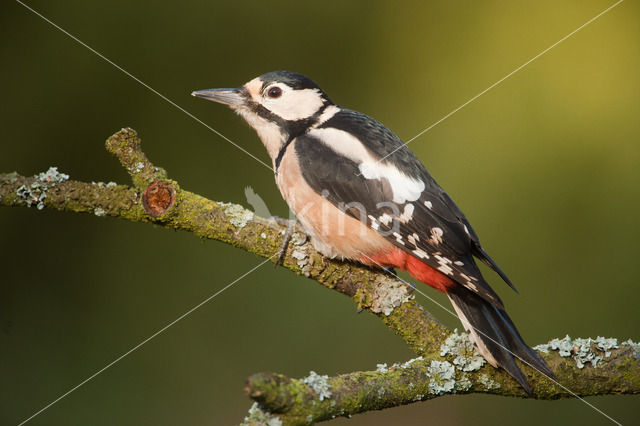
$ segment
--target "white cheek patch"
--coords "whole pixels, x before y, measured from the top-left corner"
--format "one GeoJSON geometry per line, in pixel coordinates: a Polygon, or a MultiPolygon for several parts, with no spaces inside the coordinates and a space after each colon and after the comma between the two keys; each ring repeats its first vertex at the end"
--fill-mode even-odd
{"type": "Polygon", "coordinates": [[[306,119],[314,115],[323,105],[324,101],[318,89],[310,89],[294,90],[283,84],[277,84],[282,90],[281,96],[277,98],[261,97],[258,101],[268,110],[285,120],[292,121],[306,119]]]}
{"type": "Polygon", "coordinates": [[[393,202],[400,204],[417,200],[425,188],[425,184],[421,180],[412,178],[406,175],[392,165],[379,162],[356,137],[344,131],[333,128],[322,128],[318,129],[314,129],[308,133],[317,137],[321,140],[335,152],[350,159],[359,165],[360,173],[367,179],[386,179],[390,184],[393,194],[393,202]]]}

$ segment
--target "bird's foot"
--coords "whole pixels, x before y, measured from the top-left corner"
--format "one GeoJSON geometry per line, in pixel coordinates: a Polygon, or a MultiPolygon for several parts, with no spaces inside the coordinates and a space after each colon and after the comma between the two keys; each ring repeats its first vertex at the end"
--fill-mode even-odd
{"type": "Polygon", "coordinates": [[[276,267],[281,264],[284,259],[286,255],[287,249],[293,235],[296,230],[298,223],[296,219],[286,219],[275,216],[269,218],[274,221],[279,225],[286,227],[281,245],[277,253],[277,258],[275,262],[276,267]]]}

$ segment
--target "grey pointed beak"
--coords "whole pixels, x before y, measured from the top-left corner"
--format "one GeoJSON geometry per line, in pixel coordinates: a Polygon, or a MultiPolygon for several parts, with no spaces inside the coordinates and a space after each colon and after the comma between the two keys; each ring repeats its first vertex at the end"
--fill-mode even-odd
{"type": "Polygon", "coordinates": [[[243,107],[245,104],[245,99],[241,90],[237,88],[224,88],[220,89],[211,89],[196,91],[192,92],[192,96],[198,97],[219,103],[227,105],[233,108],[243,107]]]}

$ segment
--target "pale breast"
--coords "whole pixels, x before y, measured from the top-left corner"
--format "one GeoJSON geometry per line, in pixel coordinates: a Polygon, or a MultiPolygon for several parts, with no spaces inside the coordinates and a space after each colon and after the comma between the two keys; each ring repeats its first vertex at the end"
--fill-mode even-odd
{"type": "Polygon", "coordinates": [[[362,253],[368,254],[391,250],[394,246],[365,224],[343,212],[315,191],[307,184],[302,174],[296,157],[293,140],[282,159],[276,181],[283,197],[311,237],[312,243],[317,250],[327,257],[358,260],[362,258],[362,253]]]}

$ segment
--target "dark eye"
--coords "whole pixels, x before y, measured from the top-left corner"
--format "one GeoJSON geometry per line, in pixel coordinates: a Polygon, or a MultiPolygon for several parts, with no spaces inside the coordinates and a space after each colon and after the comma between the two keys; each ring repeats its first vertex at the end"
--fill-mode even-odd
{"type": "Polygon", "coordinates": [[[279,87],[275,86],[275,87],[270,88],[267,93],[269,97],[273,98],[277,98],[281,96],[282,92],[282,91],[279,87]]]}

